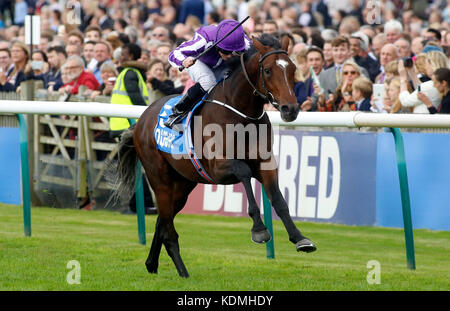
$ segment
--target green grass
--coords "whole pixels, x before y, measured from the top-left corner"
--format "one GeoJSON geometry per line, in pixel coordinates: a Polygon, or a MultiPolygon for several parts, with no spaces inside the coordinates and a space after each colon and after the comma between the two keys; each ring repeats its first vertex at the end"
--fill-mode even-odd
{"type": "Polygon", "coordinates": [[[32,208],[32,237],[24,237],[21,207],[0,204],[0,290],[167,290],[171,291],[210,290],[292,291],[307,290],[450,290],[450,232],[419,230],[414,231],[417,271],[407,270],[403,230],[373,227],[359,227],[301,222],[296,223],[300,230],[317,244],[319,250],[311,254],[297,253],[293,244],[288,241],[287,235],[280,221],[274,221],[275,243],[275,260],[267,260],[265,246],[252,243],[250,239],[251,219],[215,216],[178,215],[175,222],[180,239],[181,254],[191,277],[187,279],[179,278],[174,266],[164,248],[161,253],[158,275],[148,275],[144,265],[150,247],[156,216],[146,216],[147,246],[138,244],[136,217],[107,211],[83,211],[68,209],[32,208]],[[381,285],[369,285],[366,280],[368,269],[366,265],[369,260],[378,260],[381,266],[381,285]],[[69,285],[65,279],[70,270],[66,266],[70,260],[79,260],[81,267],[81,285],[69,285]]]}

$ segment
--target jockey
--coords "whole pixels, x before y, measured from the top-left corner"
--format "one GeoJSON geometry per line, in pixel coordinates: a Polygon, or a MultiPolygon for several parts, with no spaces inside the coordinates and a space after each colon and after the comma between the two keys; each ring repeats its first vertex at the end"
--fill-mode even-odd
{"type": "Polygon", "coordinates": [[[185,67],[189,75],[195,83],[184,95],[181,99],[173,108],[173,113],[164,124],[170,128],[184,115],[216,84],[217,80],[221,79],[226,71],[226,67],[225,62],[233,56],[232,52],[242,52],[250,48],[251,42],[244,32],[241,25],[221,42],[217,45],[215,49],[212,49],[196,61],[195,57],[223,38],[230,31],[239,24],[237,21],[229,19],[221,22],[217,25],[204,26],[196,32],[193,39],[183,43],[175,49],[169,55],[169,63],[176,68],[185,67]]]}

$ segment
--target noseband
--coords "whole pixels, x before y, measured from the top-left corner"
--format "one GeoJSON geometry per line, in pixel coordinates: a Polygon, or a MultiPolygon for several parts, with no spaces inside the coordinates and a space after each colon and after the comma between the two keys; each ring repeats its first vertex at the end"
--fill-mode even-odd
{"type": "Polygon", "coordinates": [[[259,75],[261,76],[263,87],[265,94],[261,93],[255,86],[251,81],[246,70],[244,60],[244,53],[241,53],[240,57],[242,69],[247,80],[253,89],[253,93],[255,96],[257,95],[264,99],[266,101],[273,105],[275,108],[279,110],[279,104],[275,102],[274,96],[272,94],[266,87],[266,84],[263,73],[263,68],[262,64],[265,59],[269,56],[275,54],[284,54],[288,55],[287,51],[281,50],[275,50],[269,52],[263,56],[259,58],[259,75]]]}

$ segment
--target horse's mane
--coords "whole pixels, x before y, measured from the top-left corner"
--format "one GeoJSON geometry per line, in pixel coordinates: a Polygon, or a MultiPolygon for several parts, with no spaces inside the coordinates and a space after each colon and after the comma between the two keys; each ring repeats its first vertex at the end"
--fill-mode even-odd
{"type": "MultiPolygon", "coordinates": [[[[256,38],[260,43],[266,46],[268,46],[276,50],[281,49],[281,44],[279,40],[275,37],[268,34],[263,34],[258,38],[256,38]]],[[[240,56],[235,56],[226,62],[226,63],[229,69],[233,74],[241,70],[240,56]]],[[[248,50],[244,52],[244,62],[246,63],[251,57],[252,56],[257,53],[257,52],[256,48],[252,45],[248,50]]]]}

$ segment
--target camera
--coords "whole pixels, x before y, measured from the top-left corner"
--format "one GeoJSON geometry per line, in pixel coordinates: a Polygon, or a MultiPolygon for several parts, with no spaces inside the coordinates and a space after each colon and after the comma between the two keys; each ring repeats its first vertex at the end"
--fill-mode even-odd
{"type": "Polygon", "coordinates": [[[416,57],[405,57],[407,58],[403,58],[404,67],[407,68],[412,68],[414,64],[415,58],[416,57]]]}

